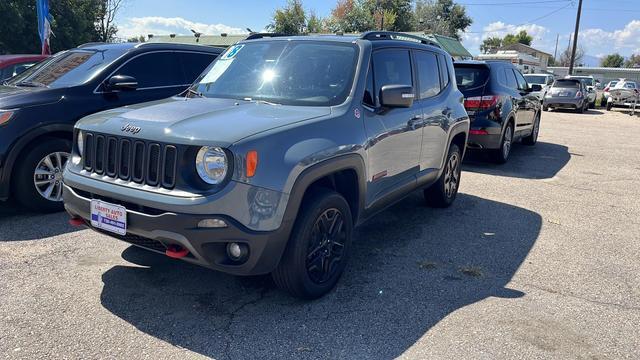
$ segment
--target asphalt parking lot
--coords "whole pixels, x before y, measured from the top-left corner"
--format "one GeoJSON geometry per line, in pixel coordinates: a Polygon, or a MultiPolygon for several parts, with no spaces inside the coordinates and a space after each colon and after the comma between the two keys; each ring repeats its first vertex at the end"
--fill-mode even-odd
{"type": "Polygon", "coordinates": [[[98,234],[70,227],[64,213],[43,216],[23,213],[0,204],[0,358],[188,358],[211,357],[221,359],[294,358],[640,358],[640,141],[640,117],[592,109],[585,115],[562,112],[544,112],[539,143],[535,148],[516,146],[509,164],[501,166],[486,163],[480,155],[467,159],[458,201],[446,211],[425,208],[419,195],[411,196],[374,218],[357,231],[355,253],[337,289],[320,300],[309,303],[293,299],[276,289],[268,277],[236,278],[152,254],[98,234]]]}

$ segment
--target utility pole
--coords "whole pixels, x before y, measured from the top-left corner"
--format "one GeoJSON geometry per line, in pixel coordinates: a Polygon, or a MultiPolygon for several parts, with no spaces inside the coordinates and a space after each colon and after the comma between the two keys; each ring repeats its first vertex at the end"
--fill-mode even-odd
{"type": "Polygon", "coordinates": [[[571,55],[569,67],[569,75],[573,75],[573,71],[576,51],[577,49],[577,45],[579,29],[582,5],[582,0],[579,0],[576,20],[574,33],[574,37],[572,50],[571,55]]]}
{"type": "Polygon", "coordinates": [[[554,61],[558,62],[557,55],[558,46],[559,38],[559,34],[557,34],[556,42],[555,46],[554,57],[554,61]]]}

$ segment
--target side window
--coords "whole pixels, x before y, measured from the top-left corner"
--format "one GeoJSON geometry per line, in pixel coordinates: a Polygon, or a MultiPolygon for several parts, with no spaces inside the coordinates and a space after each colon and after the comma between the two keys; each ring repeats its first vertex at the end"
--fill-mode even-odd
{"type": "Polygon", "coordinates": [[[215,59],[217,55],[205,53],[185,52],[179,52],[178,55],[182,63],[184,71],[186,83],[192,83],[215,59]]]}
{"type": "Polygon", "coordinates": [[[547,79],[547,85],[552,85],[554,81],[554,78],[550,76],[547,79]]]}
{"type": "Polygon", "coordinates": [[[416,66],[418,74],[419,98],[422,99],[432,97],[440,93],[440,71],[437,59],[435,54],[427,51],[414,51],[416,66]]]}
{"type": "Polygon", "coordinates": [[[505,73],[506,72],[502,69],[499,69],[501,70],[495,72],[496,74],[498,83],[503,86],[508,87],[509,87],[505,73]]]}
{"type": "Polygon", "coordinates": [[[158,52],[154,53],[144,54],[131,60],[118,70],[114,75],[125,75],[134,77],[138,82],[138,89],[153,87],[183,85],[189,83],[184,77],[182,71],[175,71],[180,68],[180,64],[175,53],[171,52],[158,52]]]}
{"type": "Polygon", "coordinates": [[[373,53],[374,83],[374,87],[376,103],[378,103],[381,87],[387,85],[403,85],[414,86],[412,79],[412,72],[410,54],[408,50],[389,49],[377,51],[373,53]]]}
{"type": "Polygon", "coordinates": [[[438,62],[440,70],[441,84],[442,89],[446,88],[449,85],[450,81],[449,71],[448,67],[447,60],[444,55],[438,54],[438,62]]]}
{"type": "Polygon", "coordinates": [[[365,88],[363,100],[363,103],[370,106],[375,107],[376,105],[374,97],[374,87],[373,74],[373,70],[372,66],[370,66],[367,73],[365,88]]]}
{"type": "Polygon", "coordinates": [[[509,68],[507,66],[504,70],[507,81],[506,83],[509,88],[516,90],[518,86],[517,87],[517,83],[514,72],[509,68]]]}
{"type": "Polygon", "coordinates": [[[527,90],[528,86],[526,80],[520,72],[516,70],[513,70],[513,71],[516,76],[517,84],[517,88],[520,90],[527,90]]]}

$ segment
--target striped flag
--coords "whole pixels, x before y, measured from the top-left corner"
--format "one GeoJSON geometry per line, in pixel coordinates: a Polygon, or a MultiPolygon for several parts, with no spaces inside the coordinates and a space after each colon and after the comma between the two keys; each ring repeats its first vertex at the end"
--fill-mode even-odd
{"type": "Polygon", "coordinates": [[[51,16],[49,12],[49,0],[36,0],[37,15],[38,23],[38,29],[41,42],[41,51],[42,55],[50,55],[51,52],[49,43],[51,32],[51,24],[50,22],[51,16]]]}

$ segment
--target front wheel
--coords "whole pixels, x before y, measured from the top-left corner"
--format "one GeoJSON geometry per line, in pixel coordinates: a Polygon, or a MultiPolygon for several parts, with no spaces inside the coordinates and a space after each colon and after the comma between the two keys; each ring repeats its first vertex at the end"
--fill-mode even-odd
{"type": "Polygon", "coordinates": [[[281,260],[277,267],[272,273],[272,277],[278,287],[296,297],[307,299],[319,298],[329,292],[336,284],[343,272],[347,262],[351,245],[353,224],[350,208],[344,197],[334,191],[324,188],[319,188],[314,191],[303,203],[286,248],[281,260]]]}
{"type": "Polygon", "coordinates": [[[449,207],[454,201],[457,195],[460,183],[462,155],[460,150],[456,144],[451,144],[443,172],[438,180],[428,188],[424,190],[424,195],[426,204],[431,207],[444,208],[449,207]]]}
{"type": "Polygon", "coordinates": [[[41,142],[30,150],[25,156],[17,168],[12,181],[18,202],[24,207],[32,211],[44,213],[63,211],[62,194],[62,174],[69,158],[71,145],[68,141],[60,139],[49,139],[41,142]]]}

